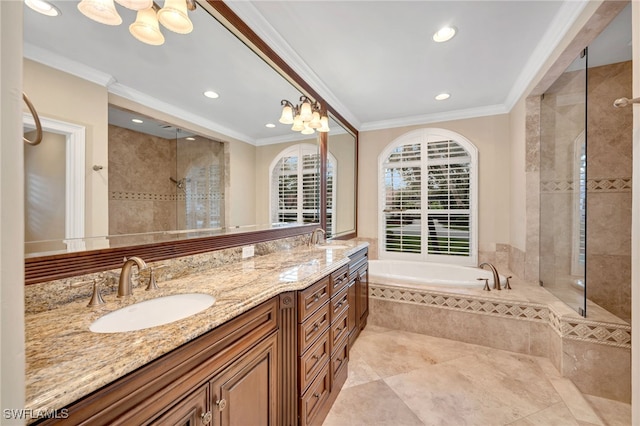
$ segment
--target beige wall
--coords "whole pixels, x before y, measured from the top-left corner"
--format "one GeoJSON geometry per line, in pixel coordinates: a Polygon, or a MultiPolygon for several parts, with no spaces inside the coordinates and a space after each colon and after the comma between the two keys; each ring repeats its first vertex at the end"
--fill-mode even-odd
{"type": "MultiPolygon", "coordinates": [[[[632,337],[632,425],[640,424],[640,356],[637,356],[640,352],[640,314],[639,310],[640,304],[640,172],[640,106],[636,105],[633,108],[633,135],[632,202],[632,251],[631,255],[632,273],[631,285],[632,301],[632,315],[631,324],[633,332],[632,337]]],[[[632,71],[633,77],[632,84],[633,88],[632,97],[636,98],[640,97],[640,2],[634,1],[632,7],[632,20],[633,60],[632,71]]]]}
{"type": "Polygon", "coordinates": [[[229,227],[269,223],[266,221],[261,221],[259,214],[260,210],[257,198],[259,193],[257,186],[259,180],[256,176],[262,176],[258,174],[257,155],[258,149],[254,146],[246,143],[238,142],[229,142],[225,147],[228,153],[228,170],[224,170],[228,175],[225,205],[228,213],[225,219],[225,224],[229,227]]]}
{"type": "Polygon", "coordinates": [[[29,60],[24,59],[24,90],[30,98],[40,116],[67,122],[86,127],[85,176],[86,187],[85,192],[85,234],[89,236],[101,236],[108,234],[108,185],[106,171],[93,172],[92,165],[106,166],[108,162],[108,130],[107,89],[101,86],[29,60]]]}
{"type": "Polygon", "coordinates": [[[525,149],[526,131],[526,116],[525,99],[519,100],[509,114],[509,126],[511,146],[511,153],[509,166],[510,178],[510,207],[509,227],[510,245],[524,252],[526,248],[526,183],[525,163],[526,155],[525,149]]]}
{"type": "Polygon", "coordinates": [[[479,209],[479,251],[494,252],[497,244],[509,244],[509,229],[510,184],[509,179],[511,152],[509,127],[511,119],[507,114],[497,115],[423,125],[363,132],[359,134],[358,219],[358,236],[365,238],[378,238],[378,156],[393,140],[410,131],[421,128],[442,128],[459,133],[473,143],[478,148],[479,174],[479,183],[478,187],[479,209]]]}
{"type": "MultiPolygon", "coordinates": [[[[19,409],[24,407],[25,396],[24,315],[24,200],[23,176],[24,178],[22,135],[22,42],[22,2],[12,2],[0,1],[0,51],[2,59],[0,65],[0,169],[0,258],[0,408],[19,409]]],[[[2,424],[24,424],[24,420],[3,419],[2,424]]]]}

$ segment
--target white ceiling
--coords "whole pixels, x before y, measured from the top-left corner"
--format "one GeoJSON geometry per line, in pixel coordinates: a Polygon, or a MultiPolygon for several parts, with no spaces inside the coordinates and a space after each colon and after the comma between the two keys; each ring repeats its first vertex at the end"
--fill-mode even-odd
{"type": "MultiPolygon", "coordinates": [[[[339,112],[361,130],[416,124],[508,112],[585,5],[584,1],[469,0],[465,1],[336,1],[309,0],[305,1],[232,1],[227,4],[339,112]],[[450,42],[438,44],[432,41],[432,34],[444,24],[457,26],[458,33],[450,42]],[[438,102],[433,97],[440,92],[450,92],[451,99],[438,102]]],[[[187,36],[164,31],[167,42],[161,47],[147,46],[132,38],[127,31],[128,23],[134,21],[134,13],[118,6],[125,23],[119,27],[110,27],[90,21],[76,10],[76,2],[54,1],[63,12],[60,18],[46,18],[25,7],[25,56],[58,68],[72,68],[78,74],[93,75],[112,92],[156,107],[179,117],[254,144],[262,144],[293,136],[292,131],[277,122],[281,98],[297,101],[298,92],[199,7],[190,14],[195,30],[187,36]],[[220,98],[213,102],[200,95],[206,89],[218,90],[220,98]],[[265,129],[266,122],[278,123],[276,129],[265,129]],[[93,73],[80,72],[85,67],[93,73]]],[[[616,46],[630,51],[630,26],[614,37],[616,46]]],[[[615,50],[605,42],[604,53],[615,50]]]]}

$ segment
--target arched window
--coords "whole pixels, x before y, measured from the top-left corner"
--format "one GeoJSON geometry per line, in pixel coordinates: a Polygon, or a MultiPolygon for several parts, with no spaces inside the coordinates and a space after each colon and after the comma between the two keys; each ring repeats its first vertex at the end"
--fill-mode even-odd
{"type": "MultiPolygon", "coordinates": [[[[315,223],[320,222],[319,210],[320,206],[320,156],[318,146],[311,144],[299,144],[287,148],[278,154],[271,164],[270,169],[271,192],[270,199],[271,223],[293,222],[304,223],[315,223]]],[[[327,238],[334,234],[334,216],[336,175],[337,165],[335,157],[329,153],[327,160],[327,238]]]]}
{"type": "Polygon", "coordinates": [[[401,136],[388,145],[379,157],[379,252],[381,258],[398,258],[472,265],[477,265],[477,150],[471,142],[457,133],[441,129],[420,129],[401,136]]]}

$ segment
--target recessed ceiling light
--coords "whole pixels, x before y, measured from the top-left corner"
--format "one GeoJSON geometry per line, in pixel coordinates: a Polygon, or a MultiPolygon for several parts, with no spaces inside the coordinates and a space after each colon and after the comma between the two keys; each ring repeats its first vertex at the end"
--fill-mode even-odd
{"type": "Polygon", "coordinates": [[[131,120],[133,122],[139,124],[143,123],[143,120],[135,118],[131,120]]]}
{"type": "Polygon", "coordinates": [[[219,94],[213,91],[205,91],[204,94],[204,96],[209,97],[207,98],[215,99],[219,97],[219,94]]]}
{"type": "Polygon", "coordinates": [[[184,139],[191,141],[195,141],[195,138],[193,137],[187,137],[184,139]]]}
{"type": "Polygon", "coordinates": [[[274,128],[276,127],[275,124],[271,123],[267,123],[266,125],[265,123],[265,127],[270,128],[274,128]]]}
{"type": "Polygon", "coordinates": [[[50,3],[44,0],[25,0],[25,3],[28,7],[37,12],[47,16],[56,16],[60,15],[60,11],[54,6],[50,3]]]}
{"type": "Polygon", "coordinates": [[[436,32],[433,36],[433,40],[437,42],[445,42],[453,38],[456,33],[456,29],[455,27],[445,26],[436,32]]]}
{"type": "Polygon", "coordinates": [[[448,99],[449,97],[450,99],[450,94],[448,93],[442,93],[435,96],[435,99],[439,101],[448,99]]]}

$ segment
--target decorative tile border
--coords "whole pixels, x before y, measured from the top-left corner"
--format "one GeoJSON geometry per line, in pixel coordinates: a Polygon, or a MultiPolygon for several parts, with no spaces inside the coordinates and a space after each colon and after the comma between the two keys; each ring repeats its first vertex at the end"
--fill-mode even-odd
{"type": "MultiPolygon", "coordinates": [[[[632,178],[596,178],[596,179],[587,179],[587,191],[600,193],[605,192],[630,192],[632,185],[632,178]]],[[[574,184],[573,180],[555,180],[551,181],[540,181],[540,191],[543,193],[562,193],[573,192],[574,188],[574,184]]]]}
{"type": "Polygon", "coordinates": [[[224,193],[200,194],[187,195],[183,193],[175,194],[137,193],[139,192],[111,191],[109,199],[112,200],[141,201],[172,201],[195,200],[199,201],[214,200],[224,200],[224,193]]]}
{"type": "Polygon", "coordinates": [[[435,307],[439,308],[528,321],[548,323],[557,334],[563,338],[630,349],[631,345],[631,327],[621,324],[605,323],[576,318],[562,318],[549,307],[545,305],[523,301],[508,301],[433,291],[424,289],[407,288],[370,283],[370,297],[375,298],[435,307]]]}

